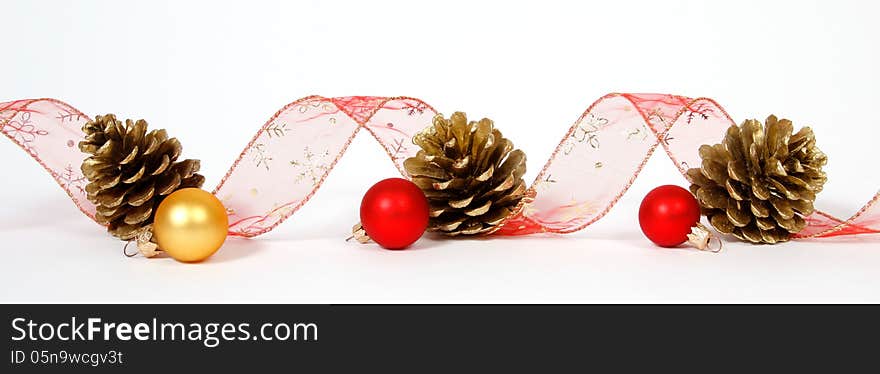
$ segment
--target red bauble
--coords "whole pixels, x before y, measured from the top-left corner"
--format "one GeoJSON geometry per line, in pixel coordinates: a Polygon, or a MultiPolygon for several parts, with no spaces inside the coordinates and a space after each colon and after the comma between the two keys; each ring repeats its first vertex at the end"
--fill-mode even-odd
{"type": "Polygon", "coordinates": [[[699,204],[691,192],[681,187],[673,185],[665,185],[656,188],[649,192],[642,201],[639,212],[639,222],[642,230],[649,239],[656,244],[663,247],[673,247],[681,244],[688,240],[687,235],[691,232],[691,228],[697,225],[700,219],[700,209],[699,204]]]}
{"type": "Polygon", "coordinates": [[[378,182],[365,193],[360,208],[360,219],[364,230],[371,239],[384,248],[389,249],[403,249],[409,246],[421,237],[428,225],[429,215],[429,207],[426,197],[420,188],[410,181],[399,178],[390,178],[378,182]]]}

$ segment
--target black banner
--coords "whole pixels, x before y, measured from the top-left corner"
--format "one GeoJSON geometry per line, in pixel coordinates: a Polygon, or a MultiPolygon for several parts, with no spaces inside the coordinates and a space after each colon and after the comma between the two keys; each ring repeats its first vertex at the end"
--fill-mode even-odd
{"type": "Polygon", "coordinates": [[[266,367],[295,370],[310,368],[337,371],[352,367],[368,368],[465,367],[476,364],[494,368],[515,367],[528,361],[575,366],[607,362],[622,367],[645,360],[664,362],[685,356],[729,360],[733,351],[739,359],[761,357],[771,352],[776,358],[788,350],[801,358],[843,351],[853,359],[876,355],[880,309],[876,306],[737,306],[433,305],[3,305],[3,336],[7,343],[5,372],[79,372],[159,369],[188,370],[249,370],[266,367]]]}

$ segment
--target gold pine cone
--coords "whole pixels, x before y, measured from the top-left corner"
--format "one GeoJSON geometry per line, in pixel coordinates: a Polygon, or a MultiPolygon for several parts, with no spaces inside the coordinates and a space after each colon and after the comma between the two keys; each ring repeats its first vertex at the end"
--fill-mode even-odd
{"type": "Polygon", "coordinates": [[[197,172],[200,166],[198,159],[175,162],[183,149],[176,138],[168,138],[165,129],[147,132],[147,122],[143,120],[132,121],[127,119],[124,125],[112,114],[107,114],[85,124],[82,129],[86,138],[78,144],[80,151],[92,155],[85,159],[80,169],[89,182],[85,188],[88,200],[96,205],[96,221],[108,226],[108,231],[117,238],[124,240],[134,239],[152,223],[154,213],[160,202],[169,194],[180,188],[194,187],[200,188],[205,178],[197,172]]]}
{"type": "Polygon", "coordinates": [[[808,126],[793,134],[793,122],[770,115],[763,126],[759,120],[747,120],[742,125],[729,128],[721,144],[700,146],[699,153],[702,159],[701,167],[688,170],[687,174],[692,184],[690,188],[700,203],[702,211],[713,227],[719,231],[753,243],[774,243],[788,241],[791,235],[803,229],[806,224],[804,217],[814,212],[814,201],[827,179],[822,167],[827,163],[827,156],[817,148],[814,134],[808,126]]]}
{"type": "Polygon", "coordinates": [[[404,166],[415,184],[423,190],[430,204],[430,217],[428,231],[438,231],[450,236],[489,233],[497,229],[499,224],[511,213],[526,193],[526,187],[522,177],[526,170],[526,155],[520,150],[513,150],[513,143],[502,136],[489,119],[468,122],[465,113],[455,112],[448,120],[439,114],[433,118],[433,124],[414,136],[413,142],[422,148],[416,156],[405,160],[404,166]]]}

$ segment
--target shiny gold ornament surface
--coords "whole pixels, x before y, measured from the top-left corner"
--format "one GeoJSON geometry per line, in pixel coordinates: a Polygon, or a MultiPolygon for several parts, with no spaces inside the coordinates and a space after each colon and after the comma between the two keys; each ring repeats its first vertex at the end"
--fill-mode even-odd
{"type": "Polygon", "coordinates": [[[414,136],[413,142],[422,148],[416,156],[405,160],[404,166],[415,184],[423,190],[430,204],[430,218],[428,231],[438,231],[448,235],[469,235],[490,233],[498,228],[498,224],[511,214],[521,199],[526,196],[526,186],[522,177],[526,170],[526,155],[520,150],[513,150],[513,143],[502,136],[489,119],[468,122],[465,113],[455,112],[448,120],[441,115],[434,116],[433,124],[414,136]]]}
{"type": "Polygon", "coordinates": [[[226,211],[222,204],[212,193],[196,188],[185,188],[176,191],[168,196],[160,203],[156,212],[153,224],[153,234],[158,244],[159,249],[167,253],[176,260],[183,262],[197,262],[208,258],[220,248],[226,239],[228,230],[228,219],[226,211]]]}
{"type": "Polygon", "coordinates": [[[78,144],[80,150],[91,155],[82,162],[81,170],[89,182],[85,188],[88,199],[96,205],[96,219],[99,223],[107,225],[109,233],[123,240],[132,240],[147,229],[152,221],[155,209],[165,196],[180,188],[200,187],[205,179],[197,173],[200,165],[198,160],[185,160],[175,163],[182,149],[176,138],[169,138],[164,130],[147,131],[147,123],[143,120],[134,121],[126,120],[124,124],[111,114],[107,114],[85,124],[82,129],[86,138],[78,144]]]}
{"type": "Polygon", "coordinates": [[[827,156],[817,148],[814,134],[808,126],[793,134],[793,122],[770,115],[763,126],[758,120],[747,120],[742,125],[729,128],[721,144],[700,146],[699,152],[702,159],[701,167],[688,170],[687,174],[692,184],[690,188],[700,203],[702,212],[719,232],[733,235],[740,239],[754,243],[775,243],[789,240],[791,235],[803,229],[806,223],[804,218],[814,211],[814,201],[827,179],[822,167],[827,163],[827,156]]]}

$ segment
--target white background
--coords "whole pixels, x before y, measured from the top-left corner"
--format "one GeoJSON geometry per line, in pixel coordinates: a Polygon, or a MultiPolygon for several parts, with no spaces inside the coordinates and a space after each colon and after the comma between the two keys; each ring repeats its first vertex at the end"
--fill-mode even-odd
{"type": "MultiPolygon", "coordinates": [[[[529,155],[530,181],[573,121],[595,99],[608,92],[659,92],[714,97],[738,120],[775,113],[814,127],[821,147],[829,156],[829,180],[818,207],[848,217],[880,188],[877,158],[880,46],[876,4],[862,1],[734,1],[724,2],[640,1],[562,2],[396,1],[186,2],[6,1],[1,5],[0,101],[40,97],[59,97],[91,115],[113,111],[122,117],[144,118],[182,140],[186,157],[201,159],[208,189],[212,188],[250,138],[277,109],[301,96],[404,95],[422,98],[444,113],[460,110],[494,119],[504,134],[529,155]]],[[[641,236],[636,219],[638,203],[647,191],[660,184],[686,184],[663,154],[657,153],[631,190],[606,218],[576,234],[507,239],[447,241],[424,238],[410,250],[394,252],[344,241],[364,191],[375,181],[398,174],[381,149],[371,138],[360,136],[311,202],[272,233],[254,240],[231,240],[209,261],[191,266],[166,259],[123,258],[121,244],[80,213],[36,162],[9,141],[0,139],[3,182],[0,186],[0,302],[284,302],[303,303],[384,302],[880,302],[880,247],[877,236],[756,246],[728,241],[725,253],[716,255],[683,249],[658,249],[641,236]]]]}

